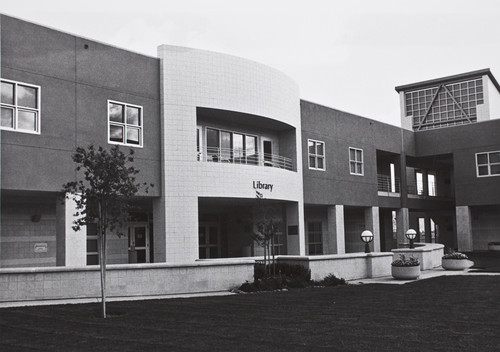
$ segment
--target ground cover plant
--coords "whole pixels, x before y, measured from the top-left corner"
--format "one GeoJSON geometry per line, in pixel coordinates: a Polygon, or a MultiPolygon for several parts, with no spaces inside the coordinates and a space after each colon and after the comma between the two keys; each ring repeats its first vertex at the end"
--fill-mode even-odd
{"type": "Polygon", "coordinates": [[[108,303],[109,320],[100,318],[99,304],[94,304],[0,309],[0,351],[149,351],[377,351],[403,350],[410,351],[495,351],[500,344],[500,276],[443,276],[436,278],[416,281],[405,285],[344,285],[322,288],[309,288],[275,292],[214,297],[108,303]]]}

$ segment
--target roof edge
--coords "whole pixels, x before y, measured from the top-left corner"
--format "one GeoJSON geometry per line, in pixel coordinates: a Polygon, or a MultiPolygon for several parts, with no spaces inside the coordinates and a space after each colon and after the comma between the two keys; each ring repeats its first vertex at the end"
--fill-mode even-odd
{"type": "Polygon", "coordinates": [[[455,75],[438,78],[405,85],[396,86],[395,89],[398,93],[411,89],[423,88],[423,87],[436,84],[450,83],[456,81],[474,77],[475,76],[482,76],[487,75],[490,79],[500,94],[500,86],[498,82],[491,72],[489,68],[478,70],[455,75]]]}

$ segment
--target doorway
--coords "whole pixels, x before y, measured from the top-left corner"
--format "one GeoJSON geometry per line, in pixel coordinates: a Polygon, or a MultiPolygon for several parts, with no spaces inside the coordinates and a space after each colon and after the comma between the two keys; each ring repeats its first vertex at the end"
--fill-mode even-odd
{"type": "Polygon", "coordinates": [[[199,223],[199,259],[217,258],[221,258],[221,242],[220,227],[218,223],[199,223]]]}
{"type": "Polygon", "coordinates": [[[128,230],[128,243],[129,263],[150,263],[150,251],[148,231],[148,226],[145,222],[144,224],[137,224],[129,225],[128,230]]]}

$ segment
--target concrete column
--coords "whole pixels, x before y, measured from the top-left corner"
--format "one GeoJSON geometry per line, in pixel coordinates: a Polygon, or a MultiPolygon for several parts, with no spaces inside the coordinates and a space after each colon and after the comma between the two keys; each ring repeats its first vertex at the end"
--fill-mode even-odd
{"type": "Polygon", "coordinates": [[[471,218],[471,212],[469,206],[456,206],[456,214],[457,242],[458,250],[463,251],[472,251],[473,249],[472,227],[471,218]]]}
{"type": "Polygon", "coordinates": [[[87,254],[86,247],[86,226],[82,226],[78,231],[73,230],[74,222],[78,218],[74,214],[77,212],[75,200],[78,195],[73,195],[67,194],[64,199],[58,198],[56,201],[56,256],[56,266],[77,267],[85,267],[87,254]]]}
{"type": "Polygon", "coordinates": [[[345,238],[344,215],[344,206],[342,205],[327,206],[328,235],[328,246],[326,254],[345,254],[345,238]]]}
{"type": "Polygon", "coordinates": [[[159,263],[166,262],[166,211],[164,199],[165,198],[153,199],[153,257],[155,263],[159,263]]]}
{"type": "Polygon", "coordinates": [[[380,252],[380,232],[379,211],[379,207],[370,207],[365,210],[365,229],[370,231],[374,234],[373,245],[373,252],[380,252]]]}
{"type": "Polygon", "coordinates": [[[299,214],[300,207],[298,203],[286,203],[286,214],[287,236],[287,253],[291,255],[305,255],[305,233],[303,220],[303,213],[299,214]],[[297,234],[288,234],[288,226],[297,227],[297,234]]]}
{"type": "Polygon", "coordinates": [[[396,215],[397,237],[397,243],[398,247],[402,244],[408,242],[405,235],[406,231],[409,229],[409,212],[408,208],[401,208],[396,211],[396,215]]]}

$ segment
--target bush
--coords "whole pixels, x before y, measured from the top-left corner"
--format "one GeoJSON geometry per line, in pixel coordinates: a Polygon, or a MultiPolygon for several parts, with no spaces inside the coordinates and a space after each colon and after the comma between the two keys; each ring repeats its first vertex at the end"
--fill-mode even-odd
{"type": "Polygon", "coordinates": [[[449,253],[442,256],[442,259],[461,259],[465,260],[469,259],[468,256],[462,253],[458,252],[451,252],[453,253],[449,253]]]}
{"type": "Polygon", "coordinates": [[[399,259],[394,260],[391,264],[393,266],[401,267],[412,266],[419,266],[420,264],[419,259],[412,256],[411,255],[408,259],[404,256],[406,255],[401,254],[399,259]]]}
{"type": "Polygon", "coordinates": [[[347,284],[346,283],[345,279],[341,278],[337,278],[334,274],[330,274],[321,280],[314,283],[315,285],[322,286],[329,286],[331,287],[341,285],[347,284]]]}

